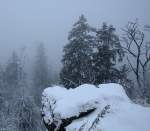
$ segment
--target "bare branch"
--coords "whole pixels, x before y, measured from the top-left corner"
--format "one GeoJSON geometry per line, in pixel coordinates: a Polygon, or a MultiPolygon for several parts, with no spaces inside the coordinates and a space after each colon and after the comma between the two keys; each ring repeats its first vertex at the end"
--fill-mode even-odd
{"type": "Polygon", "coordinates": [[[127,56],[127,60],[133,72],[136,74],[136,71],[130,61],[128,57],[127,56]]]}
{"type": "Polygon", "coordinates": [[[71,80],[67,78],[62,78],[68,81],[74,85],[76,88],[77,86],[77,84],[71,80]]]}

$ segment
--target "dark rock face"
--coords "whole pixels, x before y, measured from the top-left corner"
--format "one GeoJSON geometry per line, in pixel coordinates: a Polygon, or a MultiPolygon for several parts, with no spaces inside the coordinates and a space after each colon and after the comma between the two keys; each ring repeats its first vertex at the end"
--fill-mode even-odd
{"type": "Polygon", "coordinates": [[[44,123],[46,127],[48,130],[49,131],[66,131],[65,127],[66,127],[70,124],[75,120],[80,119],[80,118],[88,116],[90,114],[96,110],[96,108],[91,108],[93,109],[90,109],[85,112],[79,112],[81,113],[77,116],[73,116],[69,118],[59,120],[61,121],[61,124],[60,124],[58,128],[57,126],[55,123],[49,124],[51,125],[47,124],[44,120],[44,123]]]}

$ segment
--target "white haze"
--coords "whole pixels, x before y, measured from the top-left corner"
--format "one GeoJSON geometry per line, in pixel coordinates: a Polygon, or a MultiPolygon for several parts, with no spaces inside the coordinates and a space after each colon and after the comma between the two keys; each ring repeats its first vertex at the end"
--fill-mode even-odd
{"type": "Polygon", "coordinates": [[[46,48],[49,59],[55,69],[59,69],[61,65],[62,50],[64,45],[67,43],[67,36],[69,31],[70,31],[73,24],[78,18],[82,14],[84,14],[88,20],[89,24],[96,26],[101,25],[101,23],[105,21],[113,25],[119,29],[121,28],[129,21],[135,20],[137,17],[140,23],[145,24],[150,24],[150,14],[149,16],[150,8],[150,0],[89,0],[0,0],[0,63],[6,62],[8,58],[13,50],[17,50],[23,47],[26,47],[26,51],[27,57],[32,58],[34,55],[35,48],[37,43],[41,42],[45,43],[46,48]]]}

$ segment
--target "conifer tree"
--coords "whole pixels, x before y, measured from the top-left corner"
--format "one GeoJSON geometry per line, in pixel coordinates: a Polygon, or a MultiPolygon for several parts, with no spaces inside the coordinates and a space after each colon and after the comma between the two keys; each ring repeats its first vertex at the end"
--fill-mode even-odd
{"type": "Polygon", "coordinates": [[[92,41],[92,37],[89,33],[90,29],[86,19],[82,14],[79,18],[79,20],[74,24],[72,29],[69,34],[68,41],[69,41],[67,45],[65,46],[63,52],[64,50],[63,60],[62,58],[63,67],[60,74],[61,83],[66,87],[69,88],[74,88],[79,85],[85,83],[91,83],[92,79],[91,76],[92,71],[91,70],[91,61],[90,59],[92,50],[90,45],[92,41]]]}
{"type": "Polygon", "coordinates": [[[120,71],[116,68],[116,64],[117,62],[121,62],[123,58],[124,54],[122,49],[120,43],[119,39],[115,32],[115,28],[113,26],[109,26],[105,23],[103,23],[102,28],[96,30],[96,47],[97,51],[93,53],[93,68],[95,76],[95,84],[99,84],[105,82],[114,82],[119,79],[120,79],[119,73],[120,71]]]}
{"type": "Polygon", "coordinates": [[[33,74],[33,85],[35,90],[34,91],[35,95],[35,99],[38,105],[40,102],[41,94],[44,88],[48,87],[50,83],[49,72],[47,58],[45,50],[44,43],[43,45],[42,43],[38,45],[36,53],[36,57],[34,65],[33,74]]]}
{"type": "Polygon", "coordinates": [[[25,77],[24,76],[21,63],[19,62],[21,61],[18,56],[16,52],[14,51],[12,54],[12,55],[9,60],[9,61],[6,66],[5,70],[3,74],[4,74],[3,76],[6,89],[7,88],[9,88],[9,92],[7,92],[11,94],[9,95],[13,95],[13,92],[15,92],[15,90],[19,88],[20,85],[19,85],[24,78],[21,77],[25,77]]]}

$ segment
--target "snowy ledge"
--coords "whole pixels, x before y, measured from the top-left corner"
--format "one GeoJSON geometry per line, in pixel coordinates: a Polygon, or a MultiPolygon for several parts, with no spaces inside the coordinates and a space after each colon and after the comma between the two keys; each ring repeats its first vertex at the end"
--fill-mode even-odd
{"type": "Polygon", "coordinates": [[[139,105],[133,104],[127,96],[122,86],[118,84],[111,83],[109,84],[102,84],[97,87],[93,85],[87,84],[82,85],[74,89],[70,89],[68,90],[65,88],[57,86],[53,87],[46,88],[43,92],[42,97],[42,114],[43,120],[46,126],[49,131],[61,131],[65,130],[70,131],[113,131],[111,130],[118,131],[150,131],[150,123],[149,125],[150,117],[150,108],[143,107],[139,105]]]}

